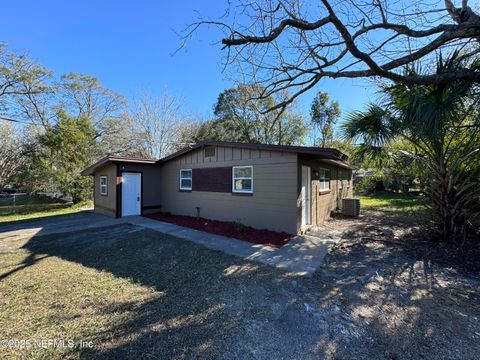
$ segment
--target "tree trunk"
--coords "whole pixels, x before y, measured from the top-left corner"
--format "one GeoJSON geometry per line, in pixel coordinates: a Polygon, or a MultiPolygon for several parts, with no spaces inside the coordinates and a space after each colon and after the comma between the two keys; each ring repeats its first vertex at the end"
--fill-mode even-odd
{"type": "Polygon", "coordinates": [[[440,160],[436,165],[435,173],[432,174],[431,185],[431,194],[433,215],[438,225],[438,228],[444,241],[453,241],[460,235],[464,233],[465,227],[465,218],[462,205],[457,196],[459,190],[458,186],[455,182],[453,174],[447,169],[440,160]]]}

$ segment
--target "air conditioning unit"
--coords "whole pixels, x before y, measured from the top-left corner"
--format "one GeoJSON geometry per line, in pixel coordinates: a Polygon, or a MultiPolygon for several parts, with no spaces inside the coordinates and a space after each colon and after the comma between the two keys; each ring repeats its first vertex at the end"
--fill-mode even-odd
{"type": "Polygon", "coordinates": [[[342,214],[347,216],[351,216],[355,217],[359,216],[360,210],[360,199],[352,198],[343,198],[342,201],[342,214]]]}

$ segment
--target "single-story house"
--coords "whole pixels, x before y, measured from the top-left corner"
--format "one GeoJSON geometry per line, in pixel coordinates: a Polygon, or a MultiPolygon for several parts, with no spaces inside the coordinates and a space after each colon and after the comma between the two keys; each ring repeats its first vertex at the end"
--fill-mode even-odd
{"type": "Polygon", "coordinates": [[[287,232],[293,234],[301,233],[309,227],[321,224],[333,211],[341,206],[341,198],[352,196],[352,168],[347,161],[347,156],[334,149],[312,147],[205,141],[185,148],[159,160],[108,156],[84,170],[82,174],[94,176],[94,203],[95,211],[117,217],[147,214],[161,211],[179,215],[195,216],[222,221],[237,221],[255,228],[287,232]]]}

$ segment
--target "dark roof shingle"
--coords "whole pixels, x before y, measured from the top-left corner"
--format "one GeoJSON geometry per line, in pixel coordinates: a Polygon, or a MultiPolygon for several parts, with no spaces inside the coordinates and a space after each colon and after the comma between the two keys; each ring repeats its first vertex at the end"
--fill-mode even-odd
{"type": "Polygon", "coordinates": [[[304,146],[275,145],[271,144],[244,143],[236,142],[210,141],[203,141],[184,148],[174,153],[159,160],[160,163],[168,161],[191,151],[206,146],[215,146],[230,147],[251,149],[260,150],[286,152],[313,155],[323,158],[328,159],[344,161],[348,160],[348,156],[335,149],[331,148],[308,147],[304,146]]]}

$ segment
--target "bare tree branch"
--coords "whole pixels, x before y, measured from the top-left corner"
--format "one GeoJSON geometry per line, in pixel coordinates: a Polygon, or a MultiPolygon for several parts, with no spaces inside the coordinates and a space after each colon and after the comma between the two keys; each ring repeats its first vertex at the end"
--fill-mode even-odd
{"type": "Polygon", "coordinates": [[[227,12],[230,16],[219,21],[201,20],[192,25],[183,40],[187,40],[200,25],[214,25],[224,34],[222,41],[223,49],[228,50],[225,62],[228,70],[235,74],[242,73],[242,83],[246,77],[261,84],[266,89],[263,96],[267,97],[277,92],[290,89],[291,98],[269,110],[279,109],[316,85],[324,78],[381,78],[409,84],[443,84],[457,77],[480,83],[480,73],[467,67],[459,69],[455,73],[441,74],[429,73],[413,74],[405,72],[405,66],[413,64],[429,67],[435,60],[436,53],[464,47],[467,54],[478,54],[480,34],[480,17],[468,4],[468,0],[461,0],[457,6],[452,0],[395,1],[379,0],[324,0],[318,1],[281,0],[240,1],[227,12]]]}

